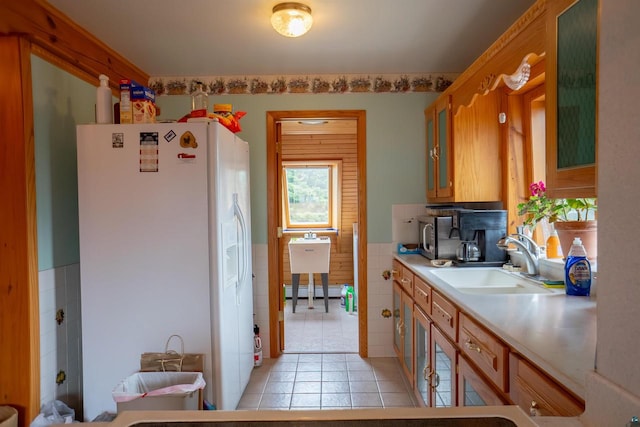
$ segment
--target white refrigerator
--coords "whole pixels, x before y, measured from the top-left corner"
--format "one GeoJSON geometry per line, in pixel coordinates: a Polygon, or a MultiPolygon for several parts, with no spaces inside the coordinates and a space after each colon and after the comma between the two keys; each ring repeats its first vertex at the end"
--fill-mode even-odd
{"type": "Polygon", "coordinates": [[[92,420],[104,411],[116,412],[112,391],[121,380],[138,371],[141,352],[162,352],[168,338],[175,333],[183,338],[186,352],[205,354],[205,399],[221,410],[234,410],[248,382],[253,366],[253,294],[252,290],[248,144],[216,122],[204,123],[170,123],[139,125],[78,125],[77,130],[78,186],[80,251],[84,420],[92,420]]]}

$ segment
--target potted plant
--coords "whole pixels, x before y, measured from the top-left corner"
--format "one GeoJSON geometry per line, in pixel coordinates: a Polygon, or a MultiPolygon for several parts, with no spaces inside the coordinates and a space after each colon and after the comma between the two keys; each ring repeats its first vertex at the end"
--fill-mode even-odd
{"type": "Polygon", "coordinates": [[[554,199],[546,197],[546,188],[543,181],[532,183],[529,187],[531,194],[527,202],[518,204],[518,215],[526,215],[524,224],[530,226],[532,230],[543,220],[547,220],[557,231],[563,253],[566,256],[575,237],[580,237],[590,259],[595,259],[597,255],[597,223],[596,218],[597,204],[595,198],[578,198],[554,199]]]}

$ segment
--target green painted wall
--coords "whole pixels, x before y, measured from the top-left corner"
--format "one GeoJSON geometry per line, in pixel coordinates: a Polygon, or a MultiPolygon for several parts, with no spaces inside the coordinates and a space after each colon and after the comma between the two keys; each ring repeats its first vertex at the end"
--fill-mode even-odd
{"type": "MultiPolygon", "coordinates": [[[[367,128],[367,183],[368,241],[372,243],[391,243],[391,205],[396,204],[426,203],[425,166],[425,131],[423,110],[436,99],[438,93],[424,93],[347,94],[237,95],[226,95],[222,97],[210,97],[209,103],[232,103],[235,111],[244,111],[248,114],[240,120],[242,131],[238,135],[250,144],[251,162],[252,235],[254,243],[267,244],[266,154],[266,112],[292,110],[366,110],[367,128]]],[[[162,111],[161,119],[177,119],[189,112],[190,96],[159,96],[157,102],[162,111]]]]}
{"type": "Polygon", "coordinates": [[[95,88],[81,80],[37,57],[32,55],[31,59],[35,126],[34,132],[35,144],[37,222],[39,271],[46,270],[79,262],[77,187],[75,125],[94,121],[95,88]]]}
{"type": "MultiPolygon", "coordinates": [[[[288,110],[365,110],[367,117],[367,180],[368,240],[372,243],[391,242],[391,205],[396,204],[425,203],[425,138],[423,110],[436,99],[437,93],[430,93],[317,95],[309,94],[271,95],[232,95],[210,99],[210,103],[217,102],[232,103],[235,111],[244,111],[248,114],[241,119],[242,131],[239,135],[251,144],[251,163],[252,225],[254,243],[267,244],[266,217],[266,112],[288,110]]],[[[35,148],[39,271],[79,262],[75,128],[76,124],[94,122],[95,87],[37,57],[31,56],[35,121],[35,148]]],[[[162,110],[162,119],[181,117],[189,111],[190,96],[160,96],[157,101],[162,110]]]]}

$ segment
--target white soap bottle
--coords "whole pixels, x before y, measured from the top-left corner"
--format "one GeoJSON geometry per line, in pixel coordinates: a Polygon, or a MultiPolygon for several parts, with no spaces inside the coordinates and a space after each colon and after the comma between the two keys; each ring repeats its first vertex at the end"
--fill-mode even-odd
{"type": "Polygon", "coordinates": [[[109,80],[108,76],[102,74],[99,76],[100,84],[97,89],[96,96],[96,123],[101,124],[113,124],[113,118],[112,93],[109,87],[109,80]]]}

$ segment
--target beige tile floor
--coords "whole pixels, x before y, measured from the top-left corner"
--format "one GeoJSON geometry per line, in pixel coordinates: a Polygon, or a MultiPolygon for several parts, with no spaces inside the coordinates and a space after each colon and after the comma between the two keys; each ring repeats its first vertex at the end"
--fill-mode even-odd
{"type": "Polygon", "coordinates": [[[303,353],[307,352],[320,353],[333,352],[358,353],[358,315],[347,313],[344,308],[340,306],[340,298],[329,298],[329,313],[325,312],[323,298],[316,298],[313,302],[313,308],[308,308],[308,299],[299,299],[295,313],[292,312],[292,299],[287,299],[285,306],[285,353],[303,353]]]}
{"type": "Polygon", "coordinates": [[[414,398],[404,379],[404,375],[396,358],[361,358],[357,353],[357,315],[348,314],[339,304],[339,299],[330,299],[329,313],[325,313],[323,299],[315,299],[314,309],[309,309],[307,299],[299,299],[295,314],[291,309],[291,300],[287,300],[285,308],[285,354],[276,359],[264,359],[262,367],[254,368],[250,381],[238,406],[238,410],[259,410],[336,409],[398,407],[416,407],[414,398]]]}
{"type": "Polygon", "coordinates": [[[405,383],[403,374],[396,358],[361,358],[358,354],[346,353],[311,353],[297,354],[287,353],[276,359],[265,359],[261,367],[254,368],[251,378],[237,409],[242,410],[262,410],[333,409],[407,407],[416,406],[413,396],[405,383]]]}

